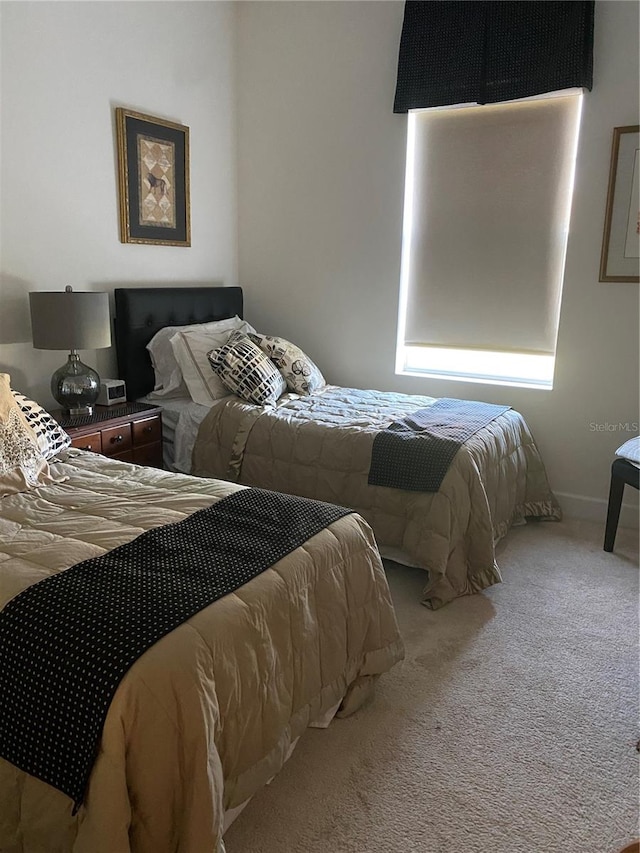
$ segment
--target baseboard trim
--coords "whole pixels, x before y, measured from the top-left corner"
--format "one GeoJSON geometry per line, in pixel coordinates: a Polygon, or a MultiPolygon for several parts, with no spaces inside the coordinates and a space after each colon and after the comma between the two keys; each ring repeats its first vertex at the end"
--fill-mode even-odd
{"type": "MultiPolygon", "coordinates": [[[[607,514],[607,501],[568,493],[556,492],[556,496],[559,502],[565,517],[600,522],[604,526],[607,514]]],[[[639,512],[638,507],[623,501],[620,514],[619,526],[638,529],[640,525],[639,512]]]]}

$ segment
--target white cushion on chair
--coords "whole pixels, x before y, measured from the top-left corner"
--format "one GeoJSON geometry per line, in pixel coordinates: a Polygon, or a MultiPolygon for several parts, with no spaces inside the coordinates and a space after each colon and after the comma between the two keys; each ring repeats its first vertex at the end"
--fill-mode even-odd
{"type": "Polygon", "coordinates": [[[640,436],[628,440],[615,451],[615,456],[625,459],[640,467],[640,436]]]}

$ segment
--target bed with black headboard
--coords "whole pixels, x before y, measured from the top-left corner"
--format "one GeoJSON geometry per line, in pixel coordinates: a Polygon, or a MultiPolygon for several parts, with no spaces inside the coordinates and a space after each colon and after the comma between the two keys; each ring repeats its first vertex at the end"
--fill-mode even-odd
{"type": "MultiPolygon", "coordinates": [[[[562,513],[551,491],[540,454],[523,416],[509,407],[493,407],[499,412],[461,441],[442,479],[432,488],[394,482],[394,465],[383,458],[382,473],[374,471],[379,434],[392,432],[399,423],[415,422],[460,401],[440,400],[431,397],[346,388],[322,384],[311,393],[285,393],[272,405],[258,406],[224,390],[221,398],[201,409],[186,458],[191,474],[218,478],[352,507],[371,524],[383,556],[427,570],[429,574],[422,602],[436,608],[456,597],[481,590],[502,579],[495,558],[495,544],[513,525],[529,518],[558,520],[562,513]]],[[[121,378],[125,378],[130,396],[137,397],[153,389],[154,375],[145,346],[163,325],[186,325],[243,314],[241,288],[210,288],[149,288],[116,290],[116,341],[121,378]]],[[[214,370],[204,356],[201,373],[214,370]]],[[[283,365],[271,359],[285,376],[283,365]]],[[[426,468],[432,463],[423,457],[426,468]]]]}
{"type": "Polygon", "coordinates": [[[151,358],[147,346],[157,332],[168,327],[191,326],[243,315],[243,290],[238,287],[204,286],[166,286],[157,287],[116,288],[114,292],[115,304],[115,340],[119,378],[125,380],[128,399],[151,403],[162,408],[163,436],[163,463],[167,470],[189,473],[191,469],[191,456],[199,424],[206,410],[192,402],[187,392],[182,396],[154,394],[155,377],[151,358]]]}
{"type": "Polygon", "coordinates": [[[129,399],[137,399],[154,390],[154,372],[146,346],[158,330],[167,326],[180,326],[225,319],[234,316],[243,317],[243,296],[241,287],[142,287],[138,288],[118,288],[114,289],[115,307],[115,338],[119,378],[125,380],[129,399]]]}

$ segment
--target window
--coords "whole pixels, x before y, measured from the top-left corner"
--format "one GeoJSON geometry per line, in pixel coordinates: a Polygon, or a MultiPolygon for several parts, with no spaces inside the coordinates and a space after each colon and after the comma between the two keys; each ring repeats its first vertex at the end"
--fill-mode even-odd
{"type": "Polygon", "coordinates": [[[414,110],[409,113],[396,373],[547,388],[552,386],[582,95],[574,92],[497,104],[414,110]]]}

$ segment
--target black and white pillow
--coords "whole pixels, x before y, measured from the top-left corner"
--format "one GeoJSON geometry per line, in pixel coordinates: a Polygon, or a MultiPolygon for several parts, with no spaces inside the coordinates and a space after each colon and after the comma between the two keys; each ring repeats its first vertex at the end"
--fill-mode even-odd
{"type": "Polygon", "coordinates": [[[286,382],[276,367],[257,345],[241,332],[233,332],[226,344],[207,353],[207,357],[214,371],[228,390],[245,400],[260,405],[274,404],[286,390],[286,382]]]}
{"type": "Polygon", "coordinates": [[[285,380],[289,390],[300,395],[309,395],[315,393],[326,385],[325,379],[317,366],[298,346],[283,338],[248,332],[248,336],[270,359],[278,369],[285,380]]]}
{"type": "Polygon", "coordinates": [[[12,393],[26,420],[35,433],[40,451],[46,460],[50,460],[71,445],[71,439],[50,414],[45,411],[39,404],[20,393],[12,389],[12,393]]]}

